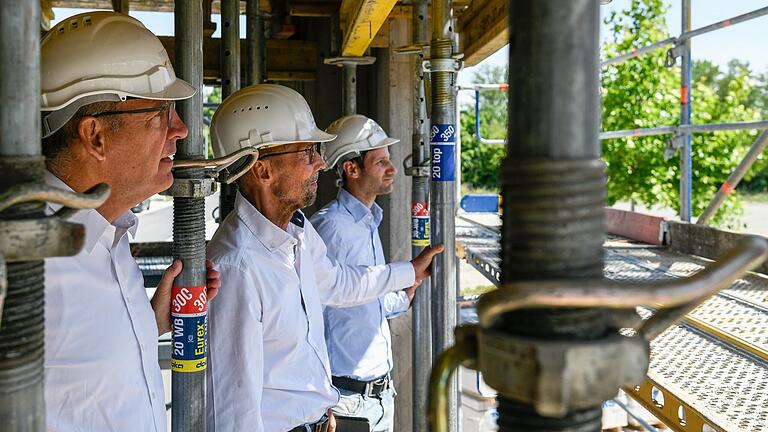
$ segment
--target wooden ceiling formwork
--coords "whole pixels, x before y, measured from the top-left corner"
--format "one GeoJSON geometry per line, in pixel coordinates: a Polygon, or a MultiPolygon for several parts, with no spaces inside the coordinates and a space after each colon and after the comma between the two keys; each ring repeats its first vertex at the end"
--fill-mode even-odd
{"type": "MultiPolygon", "coordinates": [[[[370,48],[386,47],[388,26],[382,24],[390,19],[411,19],[412,0],[294,0],[286,3],[288,7],[284,10],[288,16],[308,18],[328,17],[337,14],[341,15],[339,23],[343,36],[342,54],[352,56],[363,55],[370,48]]],[[[475,65],[508,43],[508,0],[454,0],[454,14],[457,18],[456,26],[466,67],[475,65]]],[[[174,12],[174,0],[42,0],[44,20],[52,7],[113,9],[113,3],[128,3],[130,10],[141,11],[174,12]]],[[[305,64],[301,70],[279,72],[276,76],[297,76],[308,77],[305,64]]],[[[261,7],[268,20],[272,11],[272,5],[277,0],[260,0],[261,7]]],[[[295,55],[304,54],[289,49],[285,51],[274,49],[278,55],[295,55]]],[[[212,13],[220,13],[220,0],[211,0],[212,13]]],[[[245,1],[241,0],[241,11],[245,14],[245,1]]],[[[212,68],[207,74],[216,72],[212,68]]],[[[302,50],[306,50],[307,46],[302,46],[302,50]]],[[[281,63],[290,64],[289,60],[281,63]]]]}

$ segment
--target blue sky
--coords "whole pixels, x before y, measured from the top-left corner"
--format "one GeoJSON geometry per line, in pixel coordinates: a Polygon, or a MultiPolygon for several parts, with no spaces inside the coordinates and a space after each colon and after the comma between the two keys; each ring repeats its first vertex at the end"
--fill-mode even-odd
{"type": "MultiPolygon", "coordinates": [[[[692,42],[692,55],[694,59],[708,59],[723,67],[732,58],[749,61],[753,71],[762,73],[768,71],[768,15],[694,38],[692,42]]],[[[768,6],[768,0],[692,0],[692,11],[691,28],[695,29],[748,12],[768,6]]],[[[667,22],[670,36],[681,33],[681,2],[676,0],[666,2],[671,5],[667,15],[667,22]]],[[[499,65],[508,63],[508,48],[504,47],[485,60],[481,64],[499,65]]],[[[606,16],[610,11],[627,9],[631,0],[613,0],[611,4],[601,7],[601,17],[606,16]]],[[[470,83],[476,67],[464,69],[458,79],[460,84],[470,83]]],[[[601,26],[601,38],[605,31],[605,26],[601,26]]]]}

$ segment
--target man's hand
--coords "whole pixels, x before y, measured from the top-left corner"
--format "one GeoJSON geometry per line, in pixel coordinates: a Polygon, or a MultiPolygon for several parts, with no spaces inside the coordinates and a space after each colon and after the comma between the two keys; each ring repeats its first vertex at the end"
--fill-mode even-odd
{"type": "Polygon", "coordinates": [[[328,421],[328,425],[327,432],[335,432],[336,430],[336,422],[332,409],[329,408],[327,412],[328,421]]]}
{"type": "MultiPolygon", "coordinates": [[[[151,300],[151,306],[154,312],[159,336],[170,331],[171,331],[171,298],[173,283],[176,277],[181,273],[183,266],[181,260],[175,260],[165,271],[151,300]]],[[[221,285],[220,276],[219,272],[213,269],[213,264],[210,260],[206,260],[207,276],[207,300],[209,301],[215,297],[221,285]]]]}
{"type": "Polygon", "coordinates": [[[217,294],[219,289],[221,286],[220,273],[214,269],[213,262],[207,259],[206,261],[207,277],[206,287],[207,301],[211,301],[217,294]]]}
{"type": "MultiPolygon", "coordinates": [[[[416,257],[411,262],[414,268],[415,276],[415,283],[411,288],[415,293],[415,288],[419,286],[425,278],[429,277],[431,274],[430,266],[435,255],[443,252],[444,246],[442,244],[432,247],[427,247],[416,257]]],[[[408,296],[412,298],[409,292],[408,296]]]]}
{"type": "Polygon", "coordinates": [[[414,286],[407,288],[404,290],[408,298],[411,305],[412,305],[415,295],[416,289],[419,285],[414,285],[414,286]]]}

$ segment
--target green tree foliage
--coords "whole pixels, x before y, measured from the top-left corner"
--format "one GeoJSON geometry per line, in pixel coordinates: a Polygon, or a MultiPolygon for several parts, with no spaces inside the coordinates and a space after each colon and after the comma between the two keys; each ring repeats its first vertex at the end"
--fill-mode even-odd
{"type": "MultiPolygon", "coordinates": [[[[501,161],[505,154],[505,145],[481,144],[476,137],[474,102],[474,96],[472,106],[463,107],[460,117],[461,127],[461,146],[462,182],[476,189],[495,191],[501,191],[498,182],[498,172],[501,161]]],[[[481,91],[480,96],[480,122],[482,137],[490,139],[502,139],[506,137],[507,121],[507,93],[500,91],[481,91]]],[[[482,66],[473,76],[473,83],[488,83],[495,84],[507,82],[507,68],[496,66],[482,66]]]]}
{"type": "MultiPolygon", "coordinates": [[[[679,124],[680,72],[679,65],[669,69],[664,66],[664,50],[604,68],[601,75],[603,105],[602,116],[602,130],[620,130],[679,124]]],[[[671,136],[636,137],[603,141],[603,154],[608,166],[608,204],[620,201],[631,201],[650,206],[679,208],[679,152],[667,160],[664,151],[671,136]]],[[[733,60],[726,71],[707,61],[698,61],[693,64],[692,123],[697,124],[757,120],[761,118],[758,102],[763,95],[756,86],[747,64],[733,60]]],[[[757,135],[754,131],[695,134],[693,140],[693,215],[699,215],[743,156],[757,135]]],[[[664,17],[668,7],[664,0],[633,0],[628,10],[611,13],[606,19],[611,41],[603,47],[603,57],[607,58],[668,38],[664,17]]],[[[740,207],[734,193],[723,207],[716,220],[722,223],[732,222],[740,207]]]]}
{"type": "MultiPolygon", "coordinates": [[[[203,114],[204,121],[203,130],[203,137],[209,158],[213,158],[213,154],[210,130],[210,123],[216,110],[215,108],[203,107],[203,114]]],[[[219,104],[222,102],[221,95],[221,87],[209,87],[205,89],[205,103],[210,103],[219,104]]]]}

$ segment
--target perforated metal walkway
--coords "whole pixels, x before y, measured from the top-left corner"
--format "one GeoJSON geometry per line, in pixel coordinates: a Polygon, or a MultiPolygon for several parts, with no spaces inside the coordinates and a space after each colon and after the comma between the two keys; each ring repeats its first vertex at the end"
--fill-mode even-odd
{"type": "MultiPolygon", "coordinates": [[[[716,296],[708,300],[685,318],[681,323],[670,328],[651,343],[651,362],[647,382],[630,393],[672,429],[680,431],[707,431],[712,430],[757,432],[768,431],[768,277],[759,274],[750,273],[716,296]]],[[[702,269],[708,261],[698,257],[671,252],[665,248],[631,243],[617,238],[609,238],[605,245],[605,277],[612,279],[642,283],[691,275],[702,269]]],[[[492,223],[484,226],[462,218],[457,218],[457,239],[459,254],[497,286],[500,277],[499,230],[492,223]]],[[[651,310],[641,310],[643,315],[651,315],[651,310]]]]}

